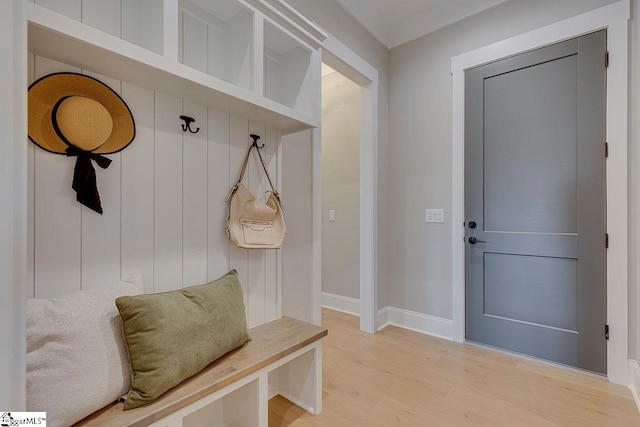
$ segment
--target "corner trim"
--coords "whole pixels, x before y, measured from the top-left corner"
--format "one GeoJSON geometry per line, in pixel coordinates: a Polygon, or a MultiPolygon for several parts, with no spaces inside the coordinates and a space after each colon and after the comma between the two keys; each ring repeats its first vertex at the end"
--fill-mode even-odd
{"type": "Polygon", "coordinates": [[[390,325],[399,327],[439,338],[449,340],[453,340],[453,322],[452,320],[407,310],[394,307],[386,307],[378,311],[377,320],[377,324],[380,325],[377,330],[379,331],[390,325]]]}
{"type": "Polygon", "coordinates": [[[343,296],[326,292],[322,292],[322,307],[336,311],[346,313],[351,315],[360,316],[360,301],[359,299],[343,296]]]}

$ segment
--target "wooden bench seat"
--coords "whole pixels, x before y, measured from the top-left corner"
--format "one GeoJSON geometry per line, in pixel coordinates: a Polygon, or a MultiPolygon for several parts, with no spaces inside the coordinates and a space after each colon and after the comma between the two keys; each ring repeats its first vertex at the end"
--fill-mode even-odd
{"type": "MultiPolygon", "coordinates": [[[[240,348],[220,358],[195,376],[189,379],[167,392],[154,402],[139,408],[123,411],[123,402],[118,402],[110,405],[79,422],[75,426],[148,426],[190,406],[252,375],[260,382],[260,417],[264,419],[267,401],[273,392],[274,385],[268,383],[270,373],[285,365],[277,363],[284,360],[297,352],[301,355],[307,354],[306,350],[313,351],[313,366],[309,368],[316,377],[313,381],[317,383],[317,378],[322,373],[314,371],[321,366],[321,352],[320,339],[327,335],[327,329],[287,317],[279,319],[248,330],[252,340],[240,348]]],[[[319,413],[321,406],[321,402],[315,402],[314,413],[319,413]]],[[[283,393],[274,392],[290,399],[296,399],[283,393]]],[[[290,382],[293,375],[288,373],[286,381],[290,382]]],[[[183,425],[180,423],[168,423],[163,425],[183,425]]],[[[310,386],[320,389],[319,385],[314,383],[310,386]]],[[[295,389],[307,388],[297,385],[295,389]]],[[[262,420],[255,425],[264,425],[262,420]]],[[[313,399],[322,397],[317,395],[313,399]]]]}

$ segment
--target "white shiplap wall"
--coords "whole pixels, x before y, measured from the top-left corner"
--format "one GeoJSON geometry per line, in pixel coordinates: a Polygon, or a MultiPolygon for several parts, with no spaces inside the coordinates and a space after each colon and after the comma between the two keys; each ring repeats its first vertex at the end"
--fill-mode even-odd
{"type": "MultiPolygon", "coordinates": [[[[257,326],[278,316],[279,250],[241,250],[228,242],[224,229],[227,207],[224,200],[237,175],[250,141],[249,133],[258,133],[267,145],[263,151],[273,177],[277,180],[280,131],[261,124],[93,73],[85,72],[107,84],[122,96],[132,111],[136,124],[136,140],[122,152],[107,156],[114,161],[106,171],[95,166],[104,213],[100,215],[78,204],[71,183],[75,159],[49,153],[29,142],[29,213],[32,270],[28,293],[33,297],[48,297],[109,284],[137,273],[143,274],[147,293],[167,291],[204,283],[219,277],[232,268],[237,268],[244,289],[249,327],[257,326]],[[181,114],[193,116],[201,132],[195,134],[181,132],[181,114]]],[[[51,73],[63,71],[84,72],[79,69],[30,53],[29,64],[30,81],[51,73]]],[[[258,160],[253,158],[244,181],[255,194],[263,194],[269,188],[258,160]]]]}

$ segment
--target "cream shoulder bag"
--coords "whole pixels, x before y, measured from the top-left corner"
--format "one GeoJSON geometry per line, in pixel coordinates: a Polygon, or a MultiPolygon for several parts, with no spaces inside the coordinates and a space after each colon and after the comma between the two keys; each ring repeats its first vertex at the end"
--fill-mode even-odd
{"type": "Polygon", "coordinates": [[[274,185],[255,141],[260,137],[252,135],[254,142],[250,147],[245,158],[240,175],[227,198],[228,208],[228,214],[226,224],[226,229],[228,237],[237,247],[251,249],[273,249],[280,248],[286,232],[285,220],[279,195],[274,185]],[[241,183],[246,170],[251,153],[255,147],[272,191],[266,204],[255,198],[253,194],[241,183]]]}

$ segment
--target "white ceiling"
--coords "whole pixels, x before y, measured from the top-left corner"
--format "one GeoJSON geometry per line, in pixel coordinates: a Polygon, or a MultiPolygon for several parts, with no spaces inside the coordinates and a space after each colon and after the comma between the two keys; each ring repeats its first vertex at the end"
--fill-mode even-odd
{"type": "Polygon", "coordinates": [[[349,13],[385,46],[392,48],[423,36],[508,0],[337,0],[349,13]]]}

